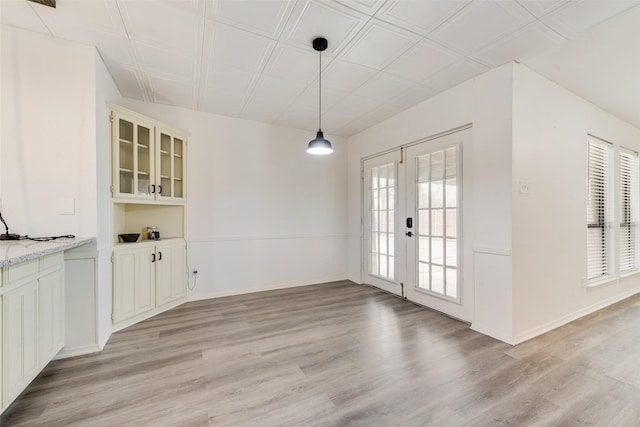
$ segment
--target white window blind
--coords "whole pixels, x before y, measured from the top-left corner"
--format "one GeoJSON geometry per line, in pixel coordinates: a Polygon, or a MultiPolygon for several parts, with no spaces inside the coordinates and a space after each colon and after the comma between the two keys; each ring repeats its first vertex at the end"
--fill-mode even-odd
{"type": "Polygon", "coordinates": [[[620,217],[619,240],[619,264],[620,274],[634,270],[638,267],[638,199],[640,196],[639,181],[638,153],[625,150],[621,150],[619,154],[619,195],[620,217]]]}
{"type": "Polygon", "coordinates": [[[588,167],[587,234],[588,280],[593,281],[603,278],[612,274],[611,263],[612,254],[611,235],[611,211],[610,207],[612,198],[611,183],[613,147],[610,143],[594,138],[588,138],[588,167]]]}

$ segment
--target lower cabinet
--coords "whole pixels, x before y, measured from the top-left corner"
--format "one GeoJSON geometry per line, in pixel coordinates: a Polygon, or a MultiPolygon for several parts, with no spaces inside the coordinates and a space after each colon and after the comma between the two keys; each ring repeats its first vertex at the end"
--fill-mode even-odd
{"type": "Polygon", "coordinates": [[[112,317],[114,325],[145,314],[183,298],[186,294],[187,273],[186,268],[186,246],[183,239],[169,239],[165,241],[135,243],[128,245],[123,244],[114,248],[113,265],[113,313],[112,317]]]}
{"type": "Polygon", "coordinates": [[[46,256],[21,264],[12,265],[1,271],[4,280],[0,289],[0,313],[2,337],[0,356],[2,368],[1,380],[2,386],[2,398],[0,406],[4,411],[13,401],[59,351],[64,346],[64,262],[63,253],[46,256]]]}

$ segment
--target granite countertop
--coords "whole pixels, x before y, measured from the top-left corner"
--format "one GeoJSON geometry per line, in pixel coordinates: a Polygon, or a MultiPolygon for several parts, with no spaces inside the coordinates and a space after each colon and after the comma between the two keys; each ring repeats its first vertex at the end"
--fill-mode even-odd
{"type": "Polygon", "coordinates": [[[27,240],[0,241],[0,268],[23,262],[46,255],[70,249],[90,243],[95,242],[96,238],[74,238],[72,239],[59,239],[52,241],[42,242],[27,240]]]}

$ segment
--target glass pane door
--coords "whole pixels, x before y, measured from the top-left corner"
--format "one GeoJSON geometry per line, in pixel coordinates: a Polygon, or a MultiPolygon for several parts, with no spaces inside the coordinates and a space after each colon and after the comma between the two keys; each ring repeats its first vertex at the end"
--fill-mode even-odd
{"type": "Polygon", "coordinates": [[[134,181],[133,177],[134,169],[134,123],[121,119],[119,119],[119,136],[118,141],[119,149],[119,167],[117,172],[119,179],[119,185],[118,192],[124,194],[134,194],[134,181]]]}
{"type": "Polygon", "coordinates": [[[171,179],[172,173],[172,137],[166,133],[160,132],[160,166],[158,194],[162,197],[172,197],[171,179]]]}
{"type": "Polygon", "coordinates": [[[184,141],[178,138],[174,138],[173,145],[173,187],[172,191],[175,198],[184,198],[184,181],[183,177],[184,169],[183,171],[184,159],[183,155],[184,151],[184,141]]]}
{"type": "Polygon", "coordinates": [[[136,172],[137,176],[136,187],[136,194],[141,195],[151,195],[151,171],[152,157],[151,134],[150,128],[139,125],[137,125],[137,139],[136,143],[137,155],[137,168],[136,172]]]}

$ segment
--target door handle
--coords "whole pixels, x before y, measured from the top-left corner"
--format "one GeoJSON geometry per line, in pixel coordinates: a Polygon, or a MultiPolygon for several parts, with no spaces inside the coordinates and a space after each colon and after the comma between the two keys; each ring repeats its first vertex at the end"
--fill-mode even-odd
{"type": "Polygon", "coordinates": [[[154,263],[156,260],[156,254],[154,253],[152,253],[152,261],[150,262],[154,263]]]}
{"type": "Polygon", "coordinates": [[[162,255],[161,251],[158,252],[159,256],[158,261],[161,261],[162,259],[162,255]]]}
{"type": "Polygon", "coordinates": [[[413,235],[414,234],[410,231],[409,231],[405,233],[408,237],[412,237],[413,235]]]}

